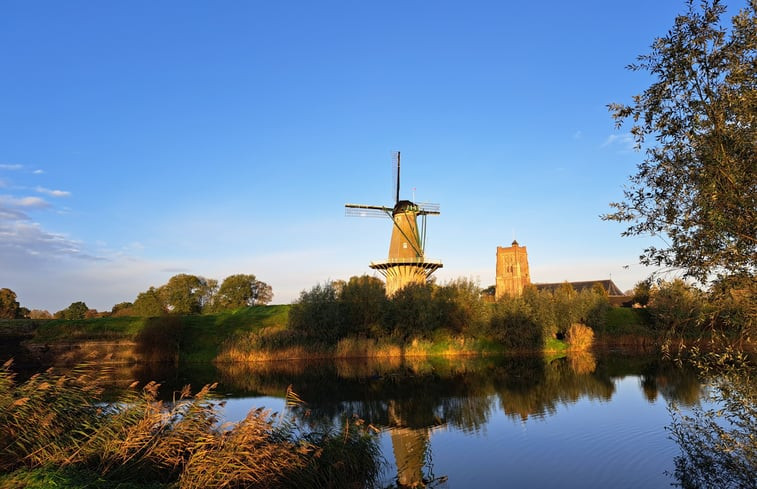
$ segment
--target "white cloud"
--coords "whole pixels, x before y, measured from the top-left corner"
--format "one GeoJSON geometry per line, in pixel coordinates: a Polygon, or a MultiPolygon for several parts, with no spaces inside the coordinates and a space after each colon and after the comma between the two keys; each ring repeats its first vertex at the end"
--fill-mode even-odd
{"type": "Polygon", "coordinates": [[[0,164],[0,170],[6,170],[15,171],[23,169],[23,165],[17,164],[0,164]]]}
{"type": "Polygon", "coordinates": [[[68,197],[72,194],[69,191],[49,189],[39,186],[35,188],[37,192],[48,195],[54,197],[68,197]]]}
{"type": "Polygon", "coordinates": [[[44,170],[38,169],[33,171],[33,174],[40,175],[38,174],[43,174],[45,173],[44,170]]]}
{"type": "Polygon", "coordinates": [[[582,131],[578,130],[573,134],[573,139],[576,140],[581,139],[582,135],[582,131]]]}
{"type": "Polygon", "coordinates": [[[617,146],[624,150],[630,150],[634,149],[635,142],[632,133],[624,133],[622,134],[612,134],[608,136],[604,142],[599,146],[602,148],[613,146],[617,146]]]}
{"type": "Polygon", "coordinates": [[[32,196],[17,198],[10,196],[0,196],[0,204],[4,204],[10,207],[33,208],[45,208],[51,205],[43,199],[39,197],[32,196]]]}

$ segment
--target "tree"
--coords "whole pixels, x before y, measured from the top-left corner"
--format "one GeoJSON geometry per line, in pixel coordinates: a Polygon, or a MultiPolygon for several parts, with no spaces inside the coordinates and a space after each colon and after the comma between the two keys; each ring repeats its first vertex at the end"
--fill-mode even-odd
{"type": "Polygon", "coordinates": [[[639,282],[635,285],[632,294],[632,302],[640,306],[645,307],[649,303],[652,289],[652,281],[648,279],[639,282]]]}
{"type": "Polygon", "coordinates": [[[51,319],[54,317],[46,310],[42,310],[34,309],[30,311],[29,316],[30,319],[51,319]]]}
{"type": "Polygon", "coordinates": [[[618,128],[628,119],[633,120],[631,130],[638,150],[644,147],[649,136],[656,142],[645,148],[645,156],[624,192],[625,201],[610,204],[616,210],[603,219],[630,223],[623,236],[648,235],[663,237],[667,244],[646,248],[640,258],[642,264],[680,268],[686,276],[705,284],[715,276],[737,276],[744,283],[753,283],[757,258],[757,179],[754,174],[757,157],[757,2],[752,1],[733,19],[730,30],[720,26],[719,21],[726,8],[717,0],[703,0],[699,7],[689,0],[687,13],[678,16],[668,34],[655,40],[650,53],[639,57],[638,62],[627,67],[633,71],[647,71],[655,77],[654,83],[628,105],[615,103],[608,106],[618,128]]]}
{"type": "Polygon", "coordinates": [[[261,281],[256,280],[253,289],[253,295],[252,297],[253,301],[253,305],[262,305],[270,303],[272,301],[273,297],[272,287],[266,283],[261,281]]]}
{"type": "Polygon", "coordinates": [[[172,313],[181,315],[196,314],[201,313],[203,302],[203,298],[207,292],[207,281],[203,278],[187,274],[179,274],[170,278],[168,282],[159,288],[159,295],[162,301],[164,308],[172,313]]]}
{"type": "Polygon", "coordinates": [[[56,318],[68,320],[80,320],[85,319],[89,310],[86,304],[82,301],[78,301],[73,303],[67,308],[56,313],[55,316],[56,318]]]}
{"type": "Polygon", "coordinates": [[[120,302],[122,303],[115,304],[112,308],[111,312],[111,316],[116,317],[128,316],[133,314],[133,306],[135,305],[130,302],[120,302]]]}
{"type": "Polygon", "coordinates": [[[146,292],[139,293],[132,307],[132,311],[134,315],[144,317],[151,317],[160,316],[166,313],[165,309],[158,290],[154,287],[150,287],[146,292]]]}
{"type": "Polygon", "coordinates": [[[0,291],[0,318],[5,319],[13,319],[17,317],[20,306],[15,292],[7,288],[2,288],[0,291]]]}
{"type": "Polygon", "coordinates": [[[338,295],[341,308],[342,320],[345,324],[346,330],[353,334],[371,334],[375,336],[379,335],[383,332],[380,325],[387,303],[385,288],[383,281],[375,277],[367,275],[349,277],[349,281],[342,285],[338,295]]]}
{"type": "Polygon", "coordinates": [[[269,285],[256,279],[255,275],[251,274],[237,274],[226,277],[217,292],[215,299],[216,303],[214,307],[215,310],[227,310],[242,307],[269,303],[272,299],[272,290],[269,285]]]}

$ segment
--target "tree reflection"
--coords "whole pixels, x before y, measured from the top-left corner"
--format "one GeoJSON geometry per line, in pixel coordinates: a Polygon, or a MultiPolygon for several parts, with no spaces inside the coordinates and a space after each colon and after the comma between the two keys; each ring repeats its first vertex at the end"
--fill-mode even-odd
{"type": "Polygon", "coordinates": [[[675,401],[669,403],[673,420],[668,428],[672,439],[678,443],[682,453],[675,458],[675,473],[676,485],[687,488],[757,488],[757,392],[757,369],[742,352],[727,351],[720,353],[694,354],[692,361],[707,380],[705,403],[685,412],[675,401]]]}
{"type": "Polygon", "coordinates": [[[652,401],[660,397],[688,405],[701,395],[697,373],[652,357],[642,358],[595,357],[587,352],[547,361],[540,356],[439,359],[392,359],[385,361],[332,361],[218,365],[220,380],[232,390],[242,390],[272,396],[283,396],[289,384],[307,404],[288,408],[305,427],[314,428],[337,425],[344,416],[356,415],[377,427],[388,430],[396,463],[398,487],[421,487],[433,479],[430,470],[431,447],[430,438],[433,430],[448,427],[470,433],[481,431],[490,421],[495,410],[501,408],[508,417],[521,421],[554,413],[559,405],[578,402],[581,398],[610,400],[615,392],[615,379],[631,375],[639,376],[646,398],[652,401]]]}

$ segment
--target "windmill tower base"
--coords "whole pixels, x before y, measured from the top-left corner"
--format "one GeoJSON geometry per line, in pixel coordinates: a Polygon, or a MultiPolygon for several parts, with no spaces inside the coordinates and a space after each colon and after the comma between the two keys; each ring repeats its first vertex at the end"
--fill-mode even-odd
{"type": "Polygon", "coordinates": [[[377,270],[386,278],[386,293],[388,297],[393,296],[397,291],[410,284],[425,284],[431,274],[437,269],[442,267],[442,263],[438,261],[391,260],[386,262],[371,262],[370,268],[377,270]]]}

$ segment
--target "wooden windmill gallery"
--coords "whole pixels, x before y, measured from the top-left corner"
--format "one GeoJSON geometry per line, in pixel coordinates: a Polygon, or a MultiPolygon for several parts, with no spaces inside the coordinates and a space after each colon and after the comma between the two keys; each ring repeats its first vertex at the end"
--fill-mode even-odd
{"type": "Polygon", "coordinates": [[[386,217],[392,220],[393,224],[387,261],[370,262],[370,268],[377,270],[386,278],[386,296],[391,296],[407,285],[415,283],[423,284],[434,271],[442,267],[441,261],[425,259],[426,221],[427,216],[440,214],[439,204],[417,203],[407,200],[400,200],[400,153],[396,152],[394,160],[396,173],[395,205],[391,207],[373,205],[345,204],[345,212],[347,216],[362,217],[386,217]],[[418,217],[421,217],[419,226],[418,217]]]}

